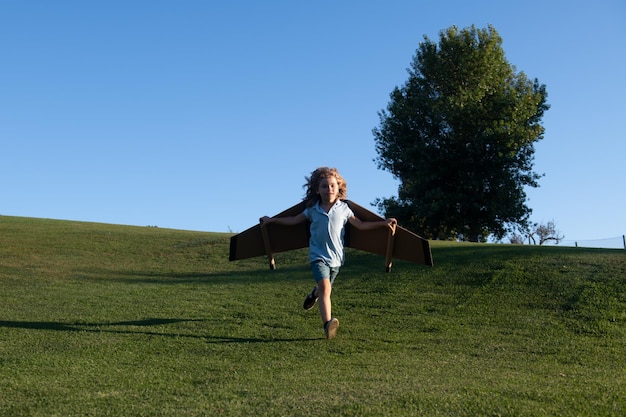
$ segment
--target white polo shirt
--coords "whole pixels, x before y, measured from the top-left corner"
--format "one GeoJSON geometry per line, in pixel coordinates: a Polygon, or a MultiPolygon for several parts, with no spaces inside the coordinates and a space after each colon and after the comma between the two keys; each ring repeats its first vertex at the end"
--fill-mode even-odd
{"type": "Polygon", "coordinates": [[[345,201],[337,200],[330,209],[328,213],[323,210],[318,202],[313,206],[304,210],[304,214],[311,223],[310,229],[311,235],[309,242],[309,262],[314,262],[320,260],[324,261],[330,267],[339,267],[343,265],[344,259],[344,239],[345,225],[354,214],[345,201]]]}

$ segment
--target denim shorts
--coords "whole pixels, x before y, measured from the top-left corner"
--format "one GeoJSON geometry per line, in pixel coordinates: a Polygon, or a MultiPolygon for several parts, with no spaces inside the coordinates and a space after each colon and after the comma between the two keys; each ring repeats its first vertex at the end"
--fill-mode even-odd
{"type": "Polygon", "coordinates": [[[339,272],[340,268],[338,267],[329,267],[325,262],[320,260],[321,261],[315,261],[310,264],[313,275],[317,284],[323,279],[330,279],[331,285],[332,285],[339,272]]]}

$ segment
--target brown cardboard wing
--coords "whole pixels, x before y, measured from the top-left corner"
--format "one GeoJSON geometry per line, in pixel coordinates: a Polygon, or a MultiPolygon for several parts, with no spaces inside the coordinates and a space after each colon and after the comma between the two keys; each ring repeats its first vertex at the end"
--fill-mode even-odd
{"type": "MultiPolygon", "coordinates": [[[[392,230],[386,226],[372,230],[363,231],[346,224],[345,246],[384,256],[386,260],[386,270],[390,271],[392,258],[432,266],[433,262],[428,240],[421,237],[399,226],[392,230]]],[[[258,224],[236,235],[231,237],[229,261],[231,261],[266,255],[271,269],[275,269],[273,254],[286,251],[308,247],[310,234],[308,221],[294,226],[287,226],[275,224],[262,225],[258,224]]],[[[379,221],[385,219],[351,201],[346,201],[356,216],[363,221],[379,221]]],[[[302,213],[306,205],[302,202],[278,214],[273,217],[290,217],[302,213]]]]}
{"type": "MultiPolygon", "coordinates": [[[[269,248],[272,253],[276,253],[308,247],[309,243],[309,226],[306,222],[293,226],[286,226],[275,224],[270,224],[262,227],[267,230],[264,234],[260,223],[230,238],[230,250],[229,261],[245,259],[259,256],[268,255],[263,235],[266,234],[269,241],[269,248]]],[[[278,214],[273,217],[289,217],[294,216],[303,212],[305,208],[304,201],[278,214]]]]}
{"type": "MultiPolygon", "coordinates": [[[[395,234],[391,235],[388,228],[381,228],[365,231],[350,226],[346,228],[345,246],[384,256],[387,258],[387,268],[389,269],[391,265],[391,258],[399,259],[419,264],[433,266],[432,256],[428,240],[427,240],[408,230],[400,226],[396,227],[395,234]],[[391,249],[391,255],[389,258],[389,252],[391,249]],[[388,239],[392,239],[391,244],[388,239]]],[[[384,219],[378,215],[364,208],[353,202],[347,201],[355,216],[364,221],[379,221],[384,219]]]]}

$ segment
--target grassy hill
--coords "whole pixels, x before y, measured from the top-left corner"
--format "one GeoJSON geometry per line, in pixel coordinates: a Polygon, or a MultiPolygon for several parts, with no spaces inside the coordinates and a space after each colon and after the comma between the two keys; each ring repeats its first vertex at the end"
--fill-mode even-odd
{"type": "Polygon", "coordinates": [[[263,258],[228,263],[229,235],[148,228],[0,216],[0,415],[15,416],[85,415],[360,416],[623,416],[626,412],[626,254],[623,250],[433,243],[434,268],[396,262],[390,275],[385,273],[383,258],[351,250],[333,291],[333,309],[341,324],[336,340],[324,340],[318,311],[302,311],[301,302],[313,285],[304,250],[277,255],[277,271],[269,271],[263,258]]]}

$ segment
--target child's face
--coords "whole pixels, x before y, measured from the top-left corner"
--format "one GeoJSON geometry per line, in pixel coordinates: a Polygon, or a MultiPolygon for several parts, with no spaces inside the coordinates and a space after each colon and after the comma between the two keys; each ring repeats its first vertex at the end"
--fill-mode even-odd
{"type": "Polygon", "coordinates": [[[329,177],[321,179],[318,189],[318,194],[320,195],[321,199],[324,204],[333,204],[337,200],[339,192],[338,183],[336,177],[329,177]]]}

